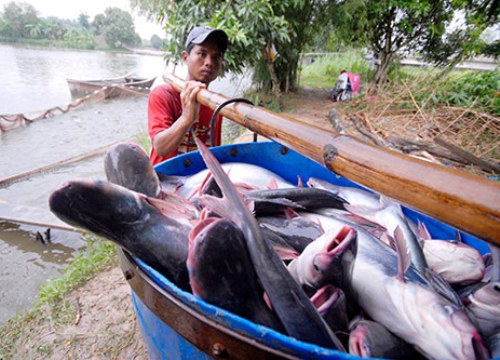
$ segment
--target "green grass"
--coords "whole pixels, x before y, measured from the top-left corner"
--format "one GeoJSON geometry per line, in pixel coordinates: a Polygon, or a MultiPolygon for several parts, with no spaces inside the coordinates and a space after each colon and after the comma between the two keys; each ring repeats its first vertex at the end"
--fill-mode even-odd
{"type": "MultiPolygon", "coordinates": [[[[34,307],[22,314],[18,314],[7,322],[0,330],[0,359],[8,359],[13,357],[16,352],[16,341],[22,337],[30,335],[32,324],[42,319],[49,318],[52,324],[64,324],[74,319],[75,308],[64,299],[73,290],[83,285],[96,274],[106,268],[118,264],[117,246],[111,242],[92,235],[83,235],[86,244],[72,262],[66,269],[61,277],[52,280],[40,287],[39,296],[34,307]]],[[[45,352],[44,348],[38,351],[45,352]]]]}
{"type": "Polygon", "coordinates": [[[368,67],[369,63],[365,60],[361,51],[352,50],[342,53],[326,55],[318,58],[310,65],[303,66],[301,69],[300,77],[300,85],[303,86],[330,88],[335,87],[340,71],[344,69],[361,75],[363,80],[365,82],[368,74],[368,67]]]}
{"type": "Polygon", "coordinates": [[[76,257],[65,271],[62,277],[55,279],[40,287],[39,297],[36,306],[44,305],[56,302],[68,294],[74,289],[84,284],[101,269],[115,262],[117,258],[116,247],[112,242],[95,237],[88,234],[85,238],[86,242],[86,246],[76,257]]]}
{"type": "Polygon", "coordinates": [[[150,154],[152,146],[147,130],[144,127],[139,133],[135,135],[134,140],[136,142],[145,150],[148,155],[150,154]]]}
{"type": "MultiPolygon", "coordinates": [[[[384,84],[383,91],[395,91],[395,88],[403,84],[407,85],[418,104],[424,108],[430,108],[441,105],[448,105],[460,107],[469,107],[486,111],[495,116],[500,115],[500,70],[490,71],[479,71],[463,70],[453,71],[442,77],[441,69],[429,67],[417,67],[392,65],[388,74],[389,84],[384,84]]],[[[335,87],[339,72],[344,69],[361,75],[362,86],[367,87],[369,79],[374,75],[368,71],[368,61],[364,60],[362,52],[354,50],[317,58],[311,65],[303,66],[300,75],[300,86],[327,88],[335,87]]]]}

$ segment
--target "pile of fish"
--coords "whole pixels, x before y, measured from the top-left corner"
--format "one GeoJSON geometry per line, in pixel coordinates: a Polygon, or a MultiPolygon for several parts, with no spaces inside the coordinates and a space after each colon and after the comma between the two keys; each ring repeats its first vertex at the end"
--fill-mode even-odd
{"type": "Polygon", "coordinates": [[[107,180],[71,180],[54,191],[49,200],[51,211],[65,222],[88,230],[113,241],[160,272],[182,289],[193,293],[207,302],[302,341],[364,357],[451,359],[486,359],[500,356],[500,257],[498,249],[491,245],[491,253],[484,256],[458,239],[433,239],[423,223],[416,224],[404,215],[400,203],[358,188],[342,187],[314,178],[296,186],[264,168],[244,163],[220,163],[202,143],[196,141],[208,169],[191,176],[169,176],[156,173],[142,147],[130,142],[114,145],[104,159],[107,180]]]}

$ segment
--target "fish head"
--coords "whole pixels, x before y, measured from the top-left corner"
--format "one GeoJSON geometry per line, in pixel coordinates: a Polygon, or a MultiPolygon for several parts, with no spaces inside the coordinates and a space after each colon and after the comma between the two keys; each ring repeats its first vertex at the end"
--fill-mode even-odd
{"type": "Polygon", "coordinates": [[[423,245],[423,251],[428,265],[432,270],[440,275],[448,282],[452,284],[458,284],[465,285],[479,281],[483,278],[486,269],[484,261],[478,250],[464,243],[460,243],[452,241],[440,240],[434,240],[424,240],[423,245]]]}
{"type": "Polygon", "coordinates": [[[151,163],[147,154],[141,146],[133,142],[123,142],[115,145],[110,148],[107,153],[104,161],[105,173],[108,181],[115,184],[120,185],[132,190],[146,195],[152,197],[159,197],[161,190],[159,178],[151,163]]]}
{"type": "Polygon", "coordinates": [[[372,312],[370,314],[377,321],[381,322],[386,328],[412,345],[421,353],[430,358],[441,359],[487,359],[488,352],[478,330],[471,321],[469,317],[462,307],[451,302],[431,289],[417,282],[398,281],[386,284],[384,302],[394,304],[394,313],[404,314],[403,317],[386,318],[372,312]],[[433,309],[430,311],[417,311],[417,309],[433,309]]]}
{"type": "Polygon", "coordinates": [[[363,358],[368,358],[372,357],[372,350],[371,352],[372,345],[370,340],[369,331],[367,324],[360,321],[356,323],[356,324],[350,332],[348,345],[350,354],[363,358]]]}
{"type": "Polygon", "coordinates": [[[496,281],[492,281],[484,285],[466,298],[468,312],[474,320],[478,327],[484,337],[488,337],[500,331],[500,282],[496,281]]]}
{"type": "Polygon", "coordinates": [[[356,232],[352,227],[346,225],[338,229],[331,229],[307,246],[303,253],[299,256],[296,269],[301,285],[305,285],[317,289],[326,284],[332,284],[336,286],[343,287],[350,279],[357,251],[356,232]]]}
{"type": "Polygon", "coordinates": [[[113,233],[117,232],[124,222],[136,222],[144,215],[143,210],[142,196],[136,193],[117,185],[101,180],[71,180],[63,184],[57,189],[52,192],[49,198],[49,206],[51,211],[58,217],[69,224],[84,228],[91,231],[105,236],[109,233],[113,233]]]}
{"type": "Polygon", "coordinates": [[[311,301],[318,310],[318,311],[322,317],[326,313],[340,301],[345,300],[345,296],[343,292],[338,288],[329,284],[322,287],[313,294],[311,301]]]}

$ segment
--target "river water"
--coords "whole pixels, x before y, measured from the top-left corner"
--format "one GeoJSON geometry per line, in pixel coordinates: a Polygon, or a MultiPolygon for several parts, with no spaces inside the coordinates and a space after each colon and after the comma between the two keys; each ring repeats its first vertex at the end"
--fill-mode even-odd
{"type": "MultiPolygon", "coordinates": [[[[155,84],[161,83],[161,75],[168,72],[184,78],[185,68],[171,65],[167,67],[162,56],[112,53],[92,51],[78,51],[20,47],[0,44],[0,114],[34,113],[57,106],[63,106],[73,102],[66,82],[66,78],[83,79],[95,79],[120,76],[129,72],[141,77],[159,76],[155,84]]],[[[130,97],[94,103],[82,104],[66,113],[36,121],[26,126],[0,133],[0,181],[5,178],[90,152],[108,144],[144,136],[147,126],[147,97],[130,97]]],[[[0,326],[12,316],[32,306],[40,284],[60,275],[61,270],[72,260],[84,243],[79,234],[52,229],[52,244],[44,245],[36,240],[36,232],[44,233],[46,228],[11,223],[0,220],[0,326]]],[[[52,190],[67,180],[74,178],[104,178],[103,155],[24,178],[20,181],[0,185],[0,202],[48,209],[48,198],[52,190]]],[[[239,96],[249,84],[248,77],[234,77],[229,75],[212,83],[210,89],[230,97],[239,96]]]]}

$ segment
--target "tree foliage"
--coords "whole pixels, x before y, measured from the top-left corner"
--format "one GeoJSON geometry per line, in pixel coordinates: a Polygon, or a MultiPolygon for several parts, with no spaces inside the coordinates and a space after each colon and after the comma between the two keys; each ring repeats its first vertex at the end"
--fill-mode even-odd
{"type": "Polygon", "coordinates": [[[318,15],[334,2],[317,0],[241,0],[225,2],[210,0],[153,1],[144,0],[131,0],[132,5],[153,17],[157,14],[156,18],[165,25],[166,33],[170,36],[169,49],[177,60],[184,49],[184,42],[188,33],[194,25],[208,25],[225,30],[230,39],[230,48],[226,56],[226,69],[240,73],[244,67],[255,67],[261,70],[255,73],[264,75],[256,79],[265,85],[269,84],[277,92],[295,88],[300,54],[314,32],[322,28],[317,19],[323,19],[318,15]]]}
{"type": "Polygon", "coordinates": [[[96,36],[102,35],[111,48],[116,48],[125,45],[137,45],[141,43],[141,39],[135,31],[133,20],[130,14],[118,8],[107,8],[104,14],[97,14],[91,25],[88,15],[82,14],[75,20],[66,20],[55,17],[39,18],[35,8],[28,4],[20,2],[10,2],[4,6],[3,11],[0,15],[0,36],[11,41],[18,41],[22,39],[50,41],[62,46],[79,48],[92,49],[96,44],[96,36]]]}
{"type": "Polygon", "coordinates": [[[131,15],[127,12],[115,7],[110,7],[105,10],[104,15],[100,16],[101,14],[97,15],[94,20],[93,26],[97,29],[98,33],[103,35],[107,44],[112,48],[120,48],[124,45],[137,45],[141,42],[140,38],[135,31],[135,27],[131,15]]]}
{"type": "Polygon", "coordinates": [[[22,2],[10,2],[4,6],[3,17],[3,21],[5,22],[5,26],[2,32],[7,36],[16,39],[30,36],[32,31],[30,25],[39,22],[37,11],[32,5],[22,2]]]}

